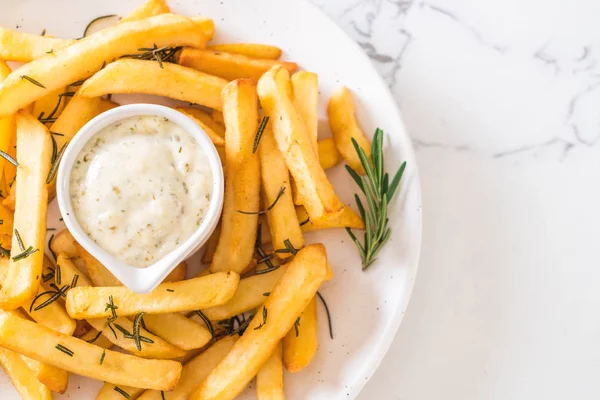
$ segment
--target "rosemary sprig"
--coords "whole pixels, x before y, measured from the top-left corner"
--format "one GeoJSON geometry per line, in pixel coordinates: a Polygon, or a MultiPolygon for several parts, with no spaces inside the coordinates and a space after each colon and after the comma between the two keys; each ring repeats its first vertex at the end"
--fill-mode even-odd
{"type": "Polygon", "coordinates": [[[141,336],[140,332],[142,323],[143,321],[143,316],[147,313],[145,312],[141,312],[136,315],[135,314],[133,325],[133,339],[136,345],[136,347],[140,352],[142,348],[141,345],[141,336]]]}
{"type": "Polygon", "coordinates": [[[60,288],[54,283],[50,285],[54,290],[45,291],[37,295],[33,300],[30,306],[29,312],[37,311],[46,307],[56,301],[61,297],[66,297],[66,293],[71,287],[69,284],[65,285],[60,288]],[[39,305],[34,308],[33,307],[36,301],[43,296],[48,295],[48,294],[52,295],[48,299],[39,305]]]}
{"type": "MultiPolygon", "coordinates": [[[[67,91],[62,93],[58,94],[58,99],[56,104],[53,109],[48,116],[44,118],[44,112],[42,111],[38,117],[38,120],[43,123],[56,121],[55,120],[54,116],[58,110],[62,102],[63,97],[73,97],[76,93],[72,91],[67,91]]],[[[50,132],[53,136],[55,133],[50,132]]]]}
{"type": "Polygon", "coordinates": [[[125,391],[117,386],[115,386],[114,389],[114,391],[118,392],[120,394],[125,398],[129,400],[131,400],[131,396],[125,391]]]}
{"type": "Polygon", "coordinates": [[[86,37],[88,33],[88,32],[95,23],[101,20],[110,18],[115,17],[116,17],[116,14],[113,14],[109,15],[105,15],[95,18],[89,22],[84,30],[83,35],[80,39],[86,37]]]}
{"type": "Polygon", "coordinates": [[[71,357],[73,357],[74,353],[73,351],[62,345],[61,344],[57,344],[55,347],[55,348],[71,357]]]}
{"type": "Polygon", "coordinates": [[[267,323],[268,311],[266,307],[263,307],[262,315],[263,319],[263,321],[259,325],[254,328],[254,330],[258,330],[260,329],[267,323]]]}
{"type": "Polygon", "coordinates": [[[317,291],[317,295],[321,301],[325,309],[327,316],[329,329],[330,339],[334,339],[332,323],[332,321],[330,313],[329,308],[323,296],[317,291]]]}
{"type": "Polygon", "coordinates": [[[52,161],[51,167],[48,174],[46,181],[47,184],[50,184],[53,180],[57,173],[60,162],[65,151],[68,143],[65,143],[61,148],[52,161]]]}
{"type": "Polygon", "coordinates": [[[353,137],[352,141],[353,145],[360,159],[367,176],[361,176],[346,164],[347,170],[364,195],[367,203],[367,208],[365,208],[359,196],[355,194],[355,200],[361,216],[365,223],[364,244],[359,241],[350,228],[345,228],[356,245],[361,255],[363,271],[375,262],[378,253],[390,237],[391,231],[388,225],[387,207],[398,187],[406,166],[406,161],[401,165],[390,182],[389,175],[384,170],[384,157],[382,148],[383,140],[383,131],[377,127],[373,138],[371,154],[372,162],[368,158],[365,152],[358,144],[353,137]]]}
{"type": "Polygon", "coordinates": [[[116,339],[117,339],[117,335],[112,325],[112,324],[118,317],[116,311],[119,308],[114,303],[112,295],[109,295],[108,300],[105,307],[105,311],[106,311],[110,309],[111,311],[112,316],[108,318],[106,324],[112,332],[115,338],[116,339]]]}
{"type": "Polygon", "coordinates": [[[22,79],[26,80],[35,85],[42,88],[46,89],[46,88],[43,84],[36,80],[26,75],[21,75],[21,79],[22,79]]]}
{"type": "Polygon", "coordinates": [[[255,245],[255,251],[260,258],[256,261],[258,265],[264,263],[267,265],[267,268],[260,270],[257,269],[255,272],[257,274],[262,274],[270,272],[275,270],[279,268],[279,265],[275,265],[270,261],[274,256],[274,254],[267,255],[262,246],[262,236],[261,223],[258,224],[255,245]]]}
{"type": "Polygon", "coordinates": [[[210,319],[208,319],[201,310],[197,310],[196,312],[197,314],[204,322],[212,337],[214,338],[214,329],[210,319]]]}
{"type": "Polygon", "coordinates": [[[285,186],[282,186],[279,191],[278,194],[272,204],[267,207],[266,209],[257,211],[255,212],[251,211],[247,211],[237,210],[238,213],[250,215],[260,215],[265,214],[269,211],[273,209],[277,203],[284,193],[286,188],[285,186]]]}
{"type": "Polygon", "coordinates": [[[289,239],[289,238],[284,240],[284,243],[286,247],[283,249],[278,249],[274,250],[274,253],[289,253],[293,255],[295,255],[297,254],[299,250],[295,248],[294,247],[289,239]]]}
{"type": "Polygon", "coordinates": [[[28,257],[38,251],[40,249],[33,249],[32,245],[31,247],[30,245],[26,250],[19,254],[13,257],[12,258],[12,259],[14,262],[22,260],[28,257]]]}
{"type": "Polygon", "coordinates": [[[11,156],[5,152],[0,150],[0,157],[4,158],[5,159],[16,167],[20,166],[19,165],[19,163],[11,156]]]}
{"type": "Polygon", "coordinates": [[[165,46],[158,48],[155,43],[152,48],[138,48],[139,53],[130,54],[126,54],[119,57],[120,58],[130,58],[144,60],[153,60],[157,61],[161,69],[164,69],[163,62],[167,62],[174,63],[176,54],[183,47],[173,47],[165,46]]]}
{"type": "Polygon", "coordinates": [[[265,115],[262,119],[257,131],[253,145],[253,149],[252,154],[256,153],[257,149],[258,149],[259,143],[265,129],[270,117],[265,115]]]}

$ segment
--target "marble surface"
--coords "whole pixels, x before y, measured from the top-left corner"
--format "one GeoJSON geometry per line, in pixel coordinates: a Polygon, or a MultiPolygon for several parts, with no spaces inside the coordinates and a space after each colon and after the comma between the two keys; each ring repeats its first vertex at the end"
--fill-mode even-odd
{"type": "Polygon", "coordinates": [[[423,188],[424,232],[420,271],[406,317],[390,351],[358,399],[409,400],[458,399],[597,399],[600,394],[600,247],[596,244],[600,235],[600,146],[600,1],[576,0],[568,2],[533,0],[359,0],[313,0],[364,48],[388,83],[399,104],[416,150],[423,188]]]}

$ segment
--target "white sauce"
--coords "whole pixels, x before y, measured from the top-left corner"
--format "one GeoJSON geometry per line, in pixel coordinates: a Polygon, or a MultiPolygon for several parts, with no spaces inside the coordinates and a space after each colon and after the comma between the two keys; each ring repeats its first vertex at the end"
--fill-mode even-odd
{"type": "Polygon", "coordinates": [[[85,145],[74,164],[70,178],[70,193],[76,217],[86,234],[106,251],[130,265],[137,267],[146,267],[158,261],[190,237],[199,227],[208,209],[212,192],[213,179],[206,156],[193,136],[174,123],[165,118],[157,116],[137,116],[122,120],[101,130],[85,145]]]}

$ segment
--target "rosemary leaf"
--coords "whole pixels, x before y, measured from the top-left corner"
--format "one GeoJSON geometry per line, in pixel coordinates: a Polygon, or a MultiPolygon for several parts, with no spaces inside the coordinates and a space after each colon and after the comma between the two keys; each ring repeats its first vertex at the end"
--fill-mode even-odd
{"type": "Polygon", "coordinates": [[[110,15],[105,15],[95,18],[89,22],[84,30],[82,38],[86,37],[88,33],[88,32],[95,23],[101,20],[110,18],[115,17],[116,17],[116,14],[112,14],[110,15]]]}
{"type": "Polygon", "coordinates": [[[197,310],[196,312],[197,314],[204,322],[212,337],[214,338],[214,330],[213,326],[211,322],[204,314],[201,310],[197,310]]]}
{"type": "Polygon", "coordinates": [[[21,75],[21,79],[22,79],[26,80],[35,85],[42,88],[46,89],[46,87],[42,84],[36,80],[26,75],[21,75]]]}
{"type": "Polygon", "coordinates": [[[57,344],[55,347],[55,348],[71,357],[73,357],[74,353],[73,351],[62,345],[61,344],[57,344]]]}
{"type": "MultiPolygon", "coordinates": [[[[104,361],[106,355],[106,351],[107,350],[103,349],[102,355],[101,355],[99,364],[102,365],[104,361]]],[[[97,336],[93,339],[95,340],[100,336],[101,332],[99,332],[97,336]]],[[[92,343],[94,342],[89,342],[92,343]]]]}
{"type": "Polygon", "coordinates": [[[15,159],[5,152],[0,150],[0,157],[1,157],[5,159],[16,167],[20,166],[19,165],[19,164],[15,159]]]}
{"type": "Polygon", "coordinates": [[[325,309],[327,315],[329,330],[331,340],[332,339],[334,339],[333,329],[332,325],[332,321],[330,313],[329,308],[323,296],[317,291],[317,295],[321,301],[325,309]]]}
{"type": "Polygon", "coordinates": [[[265,214],[269,211],[273,209],[277,203],[284,193],[286,188],[285,186],[282,186],[279,191],[278,194],[272,204],[268,206],[265,210],[260,210],[256,212],[248,211],[237,210],[238,213],[250,215],[260,215],[265,214]]]}
{"type": "Polygon", "coordinates": [[[253,147],[252,154],[256,153],[257,150],[262,136],[270,117],[265,115],[262,119],[257,131],[254,142],[253,147]]]}

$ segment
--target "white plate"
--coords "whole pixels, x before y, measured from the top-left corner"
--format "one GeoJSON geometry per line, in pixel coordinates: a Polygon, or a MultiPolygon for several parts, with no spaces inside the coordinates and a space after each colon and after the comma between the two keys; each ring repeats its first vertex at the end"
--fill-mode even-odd
{"type": "MultiPolygon", "coordinates": [[[[343,83],[353,90],[358,106],[358,115],[362,126],[370,135],[376,127],[384,128],[386,165],[388,171],[393,171],[406,159],[407,167],[400,190],[390,206],[391,239],[381,253],[378,262],[367,272],[362,272],[358,253],[344,230],[330,231],[307,235],[308,242],[325,242],[335,275],[321,290],[331,309],[335,339],[331,340],[328,335],[326,319],[321,306],[319,313],[319,351],[311,364],[301,373],[285,375],[285,388],[288,399],[340,400],[354,398],[374,372],[389,347],[405,312],[417,270],[421,236],[421,201],[417,168],[410,139],[405,129],[395,102],[388,89],[360,48],[314,6],[304,1],[236,0],[213,1],[171,0],[172,11],[189,15],[204,14],[214,18],[217,28],[215,42],[241,41],[271,43],[283,48],[286,58],[296,61],[304,68],[319,73],[320,88],[320,117],[324,120],[326,103],[332,90],[343,83]]],[[[88,21],[95,17],[115,13],[124,15],[144,0],[109,0],[95,1],[67,0],[55,1],[33,0],[3,0],[0,25],[33,33],[46,29],[49,35],[66,38],[80,37],[88,21]]],[[[94,399],[101,384],[86,378],[72,376],[67,394],[54,396],[59,399],[94,399]]],[[[327,172],[343,200],[354,206],[352,195],[357,190],[341,165],[327,172]]],[[[0,399],[19,399],[6,377],[0,374],[0,399]]],[[[52,204],[48,227],[59,227],[56,204],[52,204]]],[[[240,399],[255,399],[254,390],[247,390],[240,399]]],[[[320,136],[330,136],[325,123],[320,136]]]]}

